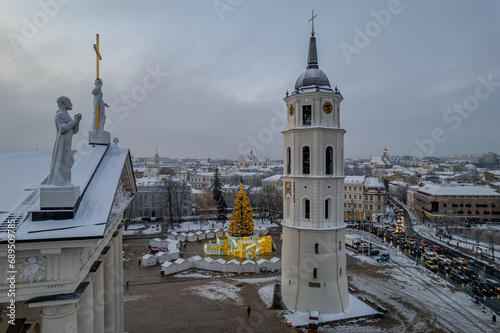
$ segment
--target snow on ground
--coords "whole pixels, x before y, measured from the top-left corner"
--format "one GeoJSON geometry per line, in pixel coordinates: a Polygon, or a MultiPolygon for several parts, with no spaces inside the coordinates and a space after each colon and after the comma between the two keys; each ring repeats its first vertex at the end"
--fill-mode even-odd
{"type": "Polygon", "coordinates": [[[348,251],[348,255],[362,262],[365,271],[374,273],[360,274],[350,274],[350,285],[359,291],[368,294],[386,307],[395,309],[399,315],[398,319],[402,321],[400,328],[404,332],[409,326],[413,327],[412,331],[425,331],[438,330],[460,332],[491,332],[489,323],[491,316],[489,309],[485,309],[482,305],[474,303],[472,298],[465,293],[458,290],[451,284],[403,255],[392,249],[387,249],[392,258],[387,262],[377,263],[375,259],[348,251]],[[429,313],[422,317],[422,311],[429,313]]]}
{"type": "MultiPolygon", "coordinates": [[[[349,295],[350,306],[345,312],[336,314],[324,314],[320,313],[318,322],[325,322],[336,321],[344,319],[373,315],[377,314],[378,312],[352,295],[349,295]]],[[[297,312],[285,311],[284,317],[286,318],[286,321],[291,322],[293,326],[303,326],[309,324],[309,312],[297,312]]]]}
{"type": "Polygon", "coordinates": [[[242,300],[238,293],[242,289],[232,284],[220,281],[212,281],[205,285],[201,285],[185,289],[198,295],[209,299],[215,301],[228,301],[236,303],[238,305],[243,305],[242,300]]]}
{"type": "Polygon", "coordinates": [[[156,225],[150,225],[148,229],[144,230],[143,230],[142,234],[153,234],[160,233],[162,229],[162,226],[158,224],[156,225]]]}
{"type": "Polygon", "coordinates": [[[236,279],[236,278],[231,279],[239,282],[243,282],[251,284],[260,284],[269,283],[272,282],[273,284],[276,279],[276,277],[267,277],[263,278],[240,278],[236,279]]]}
{"type": "Polygon", "coordinates": [[[273,301],[274,289],[274,284],[270,284],[263,287],[258,290],[258,293],[261,299],[266,305],[268,308],[271,307],[273,301]]]}
{"type": "Polygon", "coordinates": [[[173,277],[182,278],[212,278],[213,276],[208,272],[207,272],[204,274],[202,273],[206,271],[193,272],[192,270],[189,270],[173,275],[173,277]]]}
{"type": "Polygon", "coordinates": [[[123,302],[134,301],[146,299],[151,298],[151,296],[149,295],[129,295],[125,294],[123,297],[123,302]]]}
{"type": "Polygon", "coordinates": [[[139,233],[142,230],[146,228],[146,226],[141,224],[135,224],[133,225],[129,225],[127,228],[127,230],[123,229],[122,231],[123,235],[131,235],[139,233]]]}

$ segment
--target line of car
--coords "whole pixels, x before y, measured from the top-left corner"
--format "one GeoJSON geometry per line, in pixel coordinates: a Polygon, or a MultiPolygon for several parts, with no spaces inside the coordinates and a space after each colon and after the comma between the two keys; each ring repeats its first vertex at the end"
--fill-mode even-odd
{"type": "Polygon", "coordinates": [[[470,285],[473,292],[479,295],[489,297],[500,297],[500,283],[492,279],[482,279],[470,266],[468,261],[462,257],[450,258],[443,254],[444,250],[440,246],[431,244],[425,241],[418,244],[415,236],[409,236],[395,228],[380,228],[371,224],[365,226],[365,230],[384,238],[395,245],[399,245],[400,249],[407,250],[416,257],[421,257],[426,268],[437,273],[438,271],[442,272],[458,283],[465,285],[470,285]]]}
{"type": "MultiPolygon", "coordinates": [[[[469,267],[469,262],[465,259],[460,257],[452,258],[451,259],[442,254],[438,254],[431,249],[436,249],[432,245],[428,245],[431,250],[426,247],[421,256],[424,261],[425,267],[436,272],[441,271],[455,281],[463,285],[468,285],[469,283],[473,292],[479,295],[489,297],[500,296],[500,284],[498,281],[491,279],[482,279],[481,277],[476,271],[469,267]]],[[[418,251],[413,254],[418,256],[418,251]]]]}

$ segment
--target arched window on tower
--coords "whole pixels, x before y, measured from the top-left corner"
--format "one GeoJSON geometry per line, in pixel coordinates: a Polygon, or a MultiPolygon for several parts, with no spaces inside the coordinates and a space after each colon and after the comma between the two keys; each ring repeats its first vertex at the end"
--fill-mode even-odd
{"type": "Polygon", "coordinates": [[[308,146],[304,146],[302,149],[302,168],[303,174],[310,174],[310,149],[308,146]]]}
{"type": "Polygon", "coordinates": [[[330,218],[330,200],[328,199],[326,200],[325,201],[325,205],[324,209],[325,220],[329,220],[330,218]]]}
{"type": "Polygon", "coordinates": [[[304,218],[306,219],[310,219],[310,200],[308,199],[307,198],[304,202],[304,218]]]}
{"type": "Polygon", "coordinates": [[[286,171],[287,169],[287,174],[290,174],[291,172],[291,149],[289,146],[287,149],[287,164],[286,171]]]}
{"type": "Polygon", "coordinates": [[[329,146],[329,147],[326,148],[325,160],[326,164],[325,169],[325,173],[328,175],[332,175],[333,173],[333,148],[329,146]]]}
{"type": "Polygon", "coordinates": [[[302,107],[303,115],[303,125],[306,126],[311,125],[312,113],[311,109],[311,105],[305,105],[302,107]]]}
{"type": "Polygon", "coordinates": [[[331,221],[333,217],[334,208],[333,205],[334,205],[333,200],[332,198],[329,198],[325,200],[324,205],[325,203],[324,212],[324,217],[326,221],[331,221]]]}

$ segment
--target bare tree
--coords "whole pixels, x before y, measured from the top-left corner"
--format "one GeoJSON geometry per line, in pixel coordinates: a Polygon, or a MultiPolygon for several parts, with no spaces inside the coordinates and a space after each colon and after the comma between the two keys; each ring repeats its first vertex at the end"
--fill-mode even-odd
{"type": "Polygon", "coordinates": [[[282,191],[276,187],[271,185],[266,185],[268,186],[263,186],[260,192],[253,196],[254,203],[259,209],[259,214],[261,219],[265,218],[269,219],[271,223],[275,223],[276,219],[282,218],[283,212],[283,202],[282,191]]]}
{"type": "Polygon", "coordinates": [[[169,228],[173,228],[175,223],[180,223],[182,219],[183,213],[183,208],[189,198],[188,197],[189,193],[187,184],[183,181],[177,180],[170,178],[164,178],[161,182],[161,187],[160,191],[162,196],[160,200],[163,205],[168,213],[168,222],[169,228]]]}
{"type": "Polygon", "coordinates": [[[215,213],[217,205],[216,201],[213,199],[213,195],[212,194],[209,190],[205,189],[201,194],[196,195],[196,197],[195,202],[197,207],[198,213],[199,216],[207,222],[211,216],[215,213]]]}
{"type": "Polygon", "coordinates": [[[428,216],[430,221],[436,224],[436,230],[443,232],[447,235],[455,233],[455,232],[463,223],[458,217],[454,216],[448,211],[443,211],[438,215],[432,216],[428,216]]]}

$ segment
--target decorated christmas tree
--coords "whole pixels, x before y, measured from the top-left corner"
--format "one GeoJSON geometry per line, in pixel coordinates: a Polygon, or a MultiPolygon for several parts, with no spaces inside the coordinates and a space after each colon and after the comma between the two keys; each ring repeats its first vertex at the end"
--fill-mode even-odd
{"type": "Polygon", "coordinates": [[[253,211],[249,200],[243,188],[243,184],[239,184],[240,189],[236,197],[232,214],[229,218],[230,222],[229,227],[229,233],[231,236],[238,237],[251,236],[254,232],[253,211]]]}

